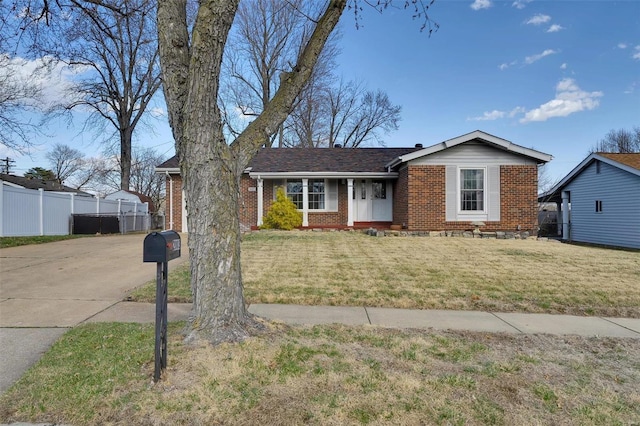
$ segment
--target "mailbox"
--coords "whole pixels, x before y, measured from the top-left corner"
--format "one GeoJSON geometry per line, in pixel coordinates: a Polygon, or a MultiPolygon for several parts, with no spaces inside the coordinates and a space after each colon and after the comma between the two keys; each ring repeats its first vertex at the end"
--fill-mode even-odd
{"type": "Polygon", "coordinates": [[[145,237],[143,249],[143,262],[151,262],[164,263],[181,256],[181,240],[179,234],[171,230],[151,233],[145,237]]]}

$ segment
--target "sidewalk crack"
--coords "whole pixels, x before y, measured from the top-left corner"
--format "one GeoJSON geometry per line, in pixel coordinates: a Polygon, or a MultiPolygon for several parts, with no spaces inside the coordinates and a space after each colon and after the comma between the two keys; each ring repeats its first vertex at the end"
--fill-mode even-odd
{"type": "Polygon", "coordinates": [[[367,320],[370,325],[372,324],[368,311],[366,306],[363,306],[363,308],[367,317],[367,320]]]}
{"type": "Polygon", "coordinates": [[[515,326],[510,323],[493,312],[487,312],[489,313],[504,323],[518,331],[519,333],[524,334],[525,334],[524,332],[515,326]]]}

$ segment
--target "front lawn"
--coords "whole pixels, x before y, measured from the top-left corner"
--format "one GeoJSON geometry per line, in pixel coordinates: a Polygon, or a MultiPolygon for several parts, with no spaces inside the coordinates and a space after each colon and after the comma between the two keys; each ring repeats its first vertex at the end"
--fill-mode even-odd
{"type": "MultiPolygon", "coordinates": [[[[539,312],[640,318],[640,257],[637,252],[589,247],[533,240],[508,240],[429,237],[370,237],[358,232],[293,232],[261,231],[245,235],[242,247],[242,259],[245,295],[248,303],[276,303],[314,305],[368,306],[422,309],[452,309],[512,312],[539,312]]],[[[173,301],[190,301],[190,290],[188,265],[172,268],[170,263],[169,298],[173,301]]],[[[155,302],[155,288],[152,282],[129,295],[132,300],[155,302]]]]}
{"type": "Polygon", "coordinates": [[[349,327],[338,325],[307,327],[269,326],[270,331],[240,344],[190,347],[183,346],[179,323],[170,326],[168,369],[159,383],[153,385],[153,325],[101,323],[81,326],[69,332],[11,389],[0,397],[0,423],[23,421],[81,425],[215,425],[383,424],[486,425],[560,424],[601,425],[636,424],[640,416],[640,339],[626,339],[541,336],[419,330],[395,330],[372,327],[349,327]]]}

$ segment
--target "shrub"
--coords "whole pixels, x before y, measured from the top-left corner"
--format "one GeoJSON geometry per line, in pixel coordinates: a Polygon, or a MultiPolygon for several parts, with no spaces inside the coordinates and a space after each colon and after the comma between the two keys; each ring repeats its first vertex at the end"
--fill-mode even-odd
{"type": "Polygon", "coordinates": [[[285,194],[283,188],[278,188],[276,195],[276,200],[272,205],[266,216],[264,218],[261,228],[266,229],[275,229],[290,230],[302,225],[302,213],[298,211],[295,205],[285,194]]]}

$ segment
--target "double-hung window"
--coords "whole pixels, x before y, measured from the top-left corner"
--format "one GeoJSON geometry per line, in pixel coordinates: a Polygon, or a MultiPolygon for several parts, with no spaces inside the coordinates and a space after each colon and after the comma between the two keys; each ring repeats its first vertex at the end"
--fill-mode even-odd
{"type": "Polygon", "coordinates": [[[287,180],[286,185],[286,194],[291,201],[296,205],[296,208],[301,210],[303,207],[303,189],[302,180],[287,180]]]}
{"type": "Polygon", "coordinates": [[[310,210],[325,210],[325,179],[308,179],[308,185],[309,201],[308,205],[310,210]]]}
{"type": "Polygon", "coordinates": [[[484,195],[485,197],[484,179],[485,169],[460,169],[460,210],[465,212],[484,211],[484,195]]]}

